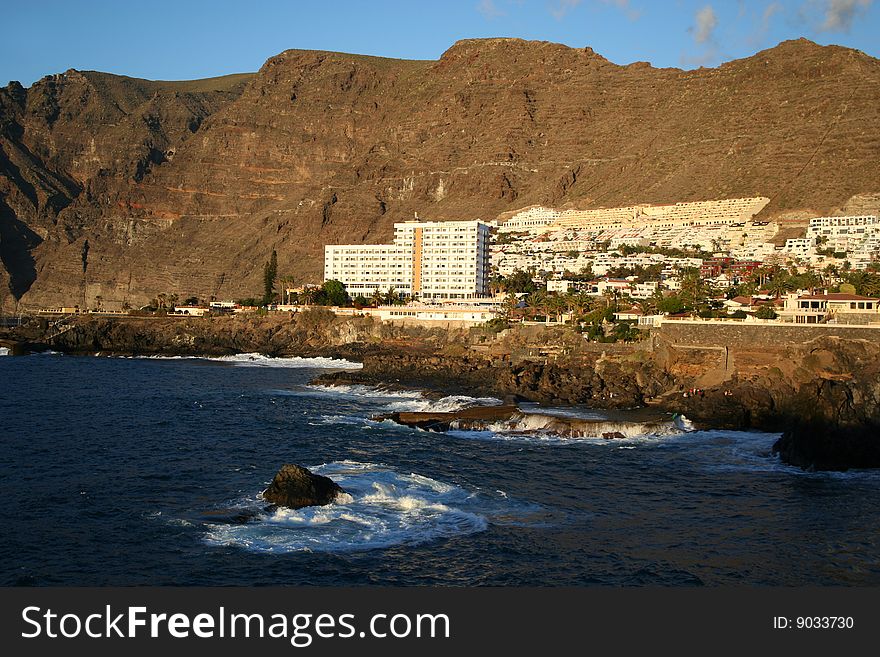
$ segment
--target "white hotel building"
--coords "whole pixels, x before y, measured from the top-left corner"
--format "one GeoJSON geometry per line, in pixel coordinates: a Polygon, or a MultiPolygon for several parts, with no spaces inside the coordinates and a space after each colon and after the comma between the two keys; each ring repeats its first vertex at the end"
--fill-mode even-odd
{"type": "Polygon", "coordinates": [[[391,288],[403,295],[416,297],[423,301],[463,300],[482,297],[488,295],[489,243],[490,225],[480,221],[453,221],[443,222],[414,220],[395,224],[394,244],[385,245],[326,245],[324,279],[342,281],[352,298],[359,295],[369,297],[377,290],[384,293],[391,288]]]}

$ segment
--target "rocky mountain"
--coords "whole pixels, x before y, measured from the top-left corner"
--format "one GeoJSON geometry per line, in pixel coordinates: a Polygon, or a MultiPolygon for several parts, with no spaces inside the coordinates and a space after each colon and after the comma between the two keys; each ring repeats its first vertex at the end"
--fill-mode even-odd
{"type": "Polygon", "coordinates": [[[0,255],[7,307],[17,299],[28,305],[89,303],[100,296],[105,306],[137,305],[162,292],[224,298],[260,294],[262,265],[275,248],[281,273],[303,281],[320,281],[324,244],[388,241],[393,223],[414,216],[435,219],[491,218],[535,203],[588,208],[639,202],[670,202],[752,195],[770,196],[767,217],[836,211],[856,196],[869,205],[880,196],[880,61],[855,50],[797,40],[709,70],[656,69],[643,62],[619,67],[589,49],[511,39],[459,41],[437,61],[404,61],[335,53],[290,50],[270,59],[257,74],[190,82],[152,82],[77,70],[45,78],[26,90],[14,82],[0,91],[0,255]]]}

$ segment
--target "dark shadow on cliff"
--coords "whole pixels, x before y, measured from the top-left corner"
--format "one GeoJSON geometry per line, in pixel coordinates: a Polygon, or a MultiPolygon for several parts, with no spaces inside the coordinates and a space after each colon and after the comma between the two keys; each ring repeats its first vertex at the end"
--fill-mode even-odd
{"type": "Polygon", "coordinates": [[[36,279],[36,266],[31,251],[41,243],[42,239],[25,224],[18,219],[6,203],[0,200],[0,260],[10,276],[9,288],[16,299],[20,299],[30,288],[36,279]]]}

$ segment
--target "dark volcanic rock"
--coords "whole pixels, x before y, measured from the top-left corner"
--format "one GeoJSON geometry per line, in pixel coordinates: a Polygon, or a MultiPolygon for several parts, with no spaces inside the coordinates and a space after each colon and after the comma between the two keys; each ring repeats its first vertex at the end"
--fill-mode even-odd
{"type": "Polygon", "coordinates": [[[320,506],[332,503],[344,490],[329,478],[314,474],[306,468],[293,464],[285,464],[277,472],[270,485],[263,493],[263,497],[270,503],[294,509],[310,506],[320,506]]]}
{"type": "Polygon", "coordinates": [[[454,428],[479,430],[494,422],[509,420],[520,412],[516,405],[498,405],[496,406],[477,406],[450,412],[399,412],[374,416],[373,419],[377,421],[390,420],[403,425],[430,431],[444,432],[454,428]]]}
{"type": "Polygon", "coordinates": [[[852,468],[880,468],[880,425],[838,426],[817,422],[815,423],[800,423],[786,430],[773,446],[773,452],[778,453],[783,461],[807,470],[832,470],[843,471],[852,468]]]}

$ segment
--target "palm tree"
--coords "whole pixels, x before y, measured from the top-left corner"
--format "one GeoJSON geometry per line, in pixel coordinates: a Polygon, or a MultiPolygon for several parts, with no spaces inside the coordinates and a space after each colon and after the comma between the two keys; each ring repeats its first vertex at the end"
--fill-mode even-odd
{"type": "Polygon", "coordinates": [[[571,291],[564,296],[567,310],[574,316],[582,316],[591,303],[591,299],[589,296],[579,292],[571,291]]]}
{"type": "Polygon", "coordinates": [[[796,288],[792,277],[781,271],[776,273],[766,286],[767,291],[772,294],[778,299],[783,293],[786,293],[796,288]]]}
{"type": "Polygon", "coordinates": [[[529,311],[529,313],[533,318],[537,315],[542,314],[546,314],[546,292],[542,291],[534,291],[536,292],[529,293],[525,299],[526,305],[529,311]]]}
{"type": "Polygon", "coordinates": [[[292,288],[294,281],[294,277],[289,275],[285,275],[278,278],[281,286],[281,292],[282,302],[286,304],[291,304],[292,288]]]}
{"type": "Polygon", "coordinates": [[[371,304],[375,307],[377,307],[383,303],[384,296],[380,290],[377,287],[372,294],[370,298],[371,304]]]}
{"type": "Polygon", "coordinates": [[[512,293],[506,296],[502,306],[501,307],[501,318],[507,322],[514,320],[518,304],[518,298],[512,293]]]}
{"type": "Polygon", "coordinates": [[[496,272],[490,279],[489,284],[490,291],[493,295],[506,291],[506,280],[504,276],[496,272]]]}
{"type": "Polygon", "coordinates": [[[399,294],[395,290],[394,286],[390,286],[387,293],[385,297],[386,302],[390,305],[399,305],[401,302],[401,298],[399,294]]]}
{"type": "Polygon", "coordinates": [[[866,278],[861,288],[861,293],[867,296],[876,297],[880,296],[880,275],[871,272],[866,278]]]}
{"type": "Polygon", "coordinates": [[[561,323],[561,318],[567,308],[567,304],[564,298],[558,295],[548,295],[546,300],[547,318],[547,323],[549,323],[549,317],[551,313],[555,315],[556,323],[561,323]]]}
{"type": "Polygon", "coordinates": [[[692,268],[684,273],[681,280],[681,294],[684,299],[690,302],[691,308],[696,308],[698,301],[706,297],[707,287],[705,282],[702,278],[698,269],[692,268]]]}
{"type": "Polygon", "coordinates": [[[301,302],[305,305],[310,305],[314,304],[317,300],[319,295],[320,289],[313,287],[304,287],[303,291],[300,295],[301,302]]]}
{"type": "Polygon", "coordinates": [[[643,311],[645,315],[653,315],[658,313],[658,303],[664,299],[662,292],[658,286],[652,296],[646,299],[642,300],[641,305],[643,311]]]}

